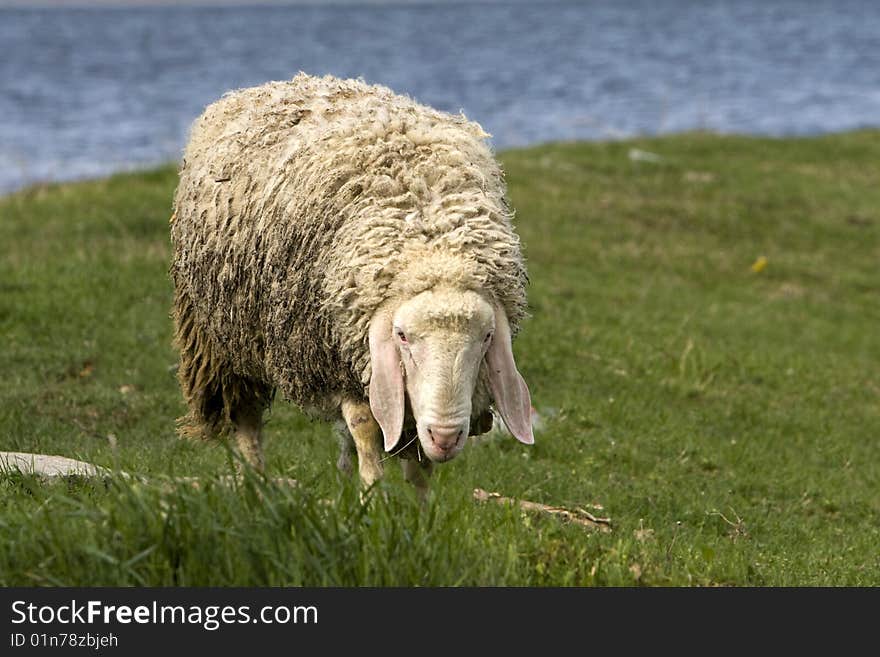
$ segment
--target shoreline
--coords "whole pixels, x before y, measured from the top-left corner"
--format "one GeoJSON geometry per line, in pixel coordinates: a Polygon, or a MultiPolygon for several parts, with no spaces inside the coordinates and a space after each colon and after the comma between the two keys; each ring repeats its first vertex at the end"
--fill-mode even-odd
{"type": "MultiPolygon", "coordinates": [[[[616,138],[562,140],[552,140],[519,146],[507,147],[494,150],[499,155],[510,152],[518,152],[552,146],[587,144],[591,145],[606,144],[622,144],[629,143],[643,145],[691,137],[707,137],[723,139],[778,142],[791,141],[809,141],[848,135],[880,133],[880,125],[855,127],[851,129],[836,131],[780,135],[751,133],[729,133],[700,129],[645,135],[624,136],[616,138]]],[[[153,162],[136,163],[95,175],[87,174],[62,178],[42,179],[29,180],[20,185],[7,187],[0,185],[0,199],[6,198],[20,194],[27,194],[37,190],[61,186],[95,182],[121,175],[135,174],[145,174],[178,166],[178,159],[153,162]]]]}

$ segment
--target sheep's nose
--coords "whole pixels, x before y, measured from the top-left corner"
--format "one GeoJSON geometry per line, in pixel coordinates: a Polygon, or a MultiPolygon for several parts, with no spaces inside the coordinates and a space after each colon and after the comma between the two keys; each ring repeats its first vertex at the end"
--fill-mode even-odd
{"type": "Polygon", "coordinates": [[[461,425],[449,425],[433,424],[427,426],[427,431],[433,444],[440,449],[444,451],[448,451],[456,446],[464,435],[466,429],[461,425]]]}

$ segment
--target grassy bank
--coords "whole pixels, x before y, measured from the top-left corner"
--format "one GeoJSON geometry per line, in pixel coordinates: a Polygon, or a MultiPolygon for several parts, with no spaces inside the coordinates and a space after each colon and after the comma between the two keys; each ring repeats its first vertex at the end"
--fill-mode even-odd
{"type": "Polygon", "coordinates": [[[0,475],[0,584],[193,584],[830,585],[880,585],[880,271],[880,132],[861,132],[810,139],[772,140],[694,134],[617,143],[551,145],[501,154],[529,264],[531,317],[516,344],[517,359],[545,423],[532,449],[500,438],[469,446],[458,459],[438,469],[429,506],[421,511],[393,468],[386,497],[361,508],[353,485],[338,478],[331,430],[277,401],[267,426],[269,472],[305,482],[295,491],[252,478],[233,490],[210,479],[230,471],[229,454],[218,445],[181,442],[174,435],[174,420],[182,411],[171,346],[168,215],[176,175],[172,168],[78,184],[34,188],[0,200],[0,449],[66,455],[154,477],[200,476],[205,486],[135,484],[129,481],[44,483],[18,474],[0,475]],[[588,508],[600,504],[615,530],[605,535],[469,500],[476,486],[553,505],[588,508]]]}

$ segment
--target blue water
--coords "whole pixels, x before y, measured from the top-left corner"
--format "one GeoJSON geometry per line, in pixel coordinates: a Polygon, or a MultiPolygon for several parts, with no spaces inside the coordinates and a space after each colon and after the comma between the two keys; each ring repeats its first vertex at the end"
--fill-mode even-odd
{"type": "Polygon", "coordinates": [[[441,109],[464,112],[485,126],[499,148],[553,140],[600,139],[694,129],[775,135],[808,134],[880,125],[880,3],[875,0],[634,0],[611,2],[578,2],[393,4],[308,7],[0,10],[0,190],[7,191],[35,181],[78,178],[178,159],[191,122],[207,104],[229,89],[288,78],[300,70],[378,81],[441,109]]]}

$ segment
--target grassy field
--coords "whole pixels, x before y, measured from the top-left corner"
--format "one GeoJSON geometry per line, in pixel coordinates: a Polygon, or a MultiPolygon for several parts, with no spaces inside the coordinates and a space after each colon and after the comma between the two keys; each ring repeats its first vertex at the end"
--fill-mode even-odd
{"type": "Polygon", "coordinates": [[[0,200],[0,449],[67,455],[150,477],[152,483],[67,481],[50,484],[16,473],[0,474],[0,585],[880,585],[880,132],[860,132],[809,139],[774,140],[692,134],[614,143],[550,145],[501,153],[529,265],[531,314],[514,349],[544,423],[533,448],[500,437],[470,445],[458,459],[438,469],[428,506],[420,508],[395,467],[368,507],[359,505],[356,486],[337,475],[332,431],[278,400],[267,425],[269,474],[303,481],[295,490],[250,477],[233,488],[217,481],[232,470],[229,452],[217,444],[180,442],[173,421],[184,410],[174,376],[175,355],[171,347],[168,216],[176,175],[172,168],[78,184],[32,188],[0,200]],[[613,519],[608,535],[470,500],[474,486],[553,505],[584,507],[613,519]],[[202,478],[199,490],[171,480],[180,474],[202,478]]]}

